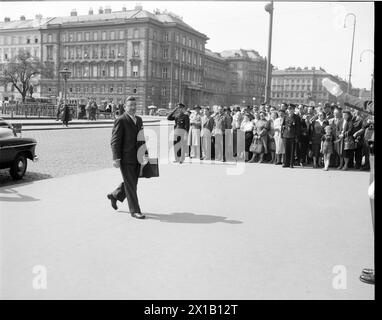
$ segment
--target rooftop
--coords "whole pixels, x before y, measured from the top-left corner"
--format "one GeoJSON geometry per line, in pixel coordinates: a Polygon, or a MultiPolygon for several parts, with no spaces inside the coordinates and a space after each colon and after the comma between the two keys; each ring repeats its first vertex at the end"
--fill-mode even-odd
{"type": "Polygon", "coordinates": [[[6,22],[0,22],[0,30],[21,29],[29,29],[38,28],[40,27],[52,19],[53,18],[43,18],[41,17],[40,19],[36,18],[36,19],[21,20],[17,20],[6,22]]]}
{"type": "Polygon", "coordinates": [[[240,50],[226,50],[220,53],[223,58],[247,58],[255,60],[261,60],[265,59],[261,57],[257,51],[253,50],[238,49],[240,50]]]}

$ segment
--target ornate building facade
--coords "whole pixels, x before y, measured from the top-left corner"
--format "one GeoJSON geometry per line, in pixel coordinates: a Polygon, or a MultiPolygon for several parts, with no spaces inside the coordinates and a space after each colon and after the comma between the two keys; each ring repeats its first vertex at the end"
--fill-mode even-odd
{"type": "Polygon", "coordinates": [[[86,15],[78,16],[74,10],[70,16],[53,18],[41,28],[42,44],[42,59],[53,63],[55,67],[55,75],[53,79],[42,79],[41,84],[42,94],[60,95],[64,87],[59,76],[59,70],[66,67],[72,72],[68,84],[68,96],[85,100],[89,97],[95,98],[98,102],[112,100],[117,101],[129,95],[136,95],[140,112],[146,112],[147,106],[152,105],[165,108],[181,99],[188,105],[199,103],[203,81],[204,56],[205,44],[208,38],[203,34],[193,29],[172,13],[164,12],[148,12],[138,6],[133,10],[124,10],[112,13],[110,9],[100,10],[95,15],[92,10],[86,15]]]}
{"type": "Polygon", "coordinates": [[[314,67],[310,68],[291,67],[284,70],[273,70],[272,74],[271,91],[271,103],[276,104],[281,104],[282,102],[286,102],[298,104],[311,104],[315,105],[319,103],[332,102],[337,102],[336,97],[333,96],[323,87],[321,82],[323,78],[327,77],[340,84],[346,90],[348,84],[344,80],[336,76],[334,76],[328,73],[322,68],[317,69],[314,67]]]}
{"type": "MultiPolygon", "coordinates": [[[[44,18],[40,15],[36,15],[35,19],[26,19],[25,16],[21,16],[20,20],[12,21],[8,18],[5,18],[3,22],[0,22],[0,64],[4,64],[10,61],[22,50],[29,52],[34,57],[41,58],[41,33],[39,29],[52,18],[44,18]]],[[[11,100],[17,99],[21,99],[21,96],[17,90],[10,84],[6,86],[0,86],[0,100],[8,99],[11,100]]],[[[39,76],[31,82],[34,84],[34,92],[35,96],[40,96],[39,76]]]]}

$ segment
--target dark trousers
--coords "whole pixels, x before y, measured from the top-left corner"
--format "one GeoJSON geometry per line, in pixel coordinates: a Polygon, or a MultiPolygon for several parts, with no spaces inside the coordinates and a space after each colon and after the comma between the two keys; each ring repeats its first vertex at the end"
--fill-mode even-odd
{"type": "Polygon", "coordinates": [[[137,186],[140,169],[140,163],[136,164],[121,164],[120,170],[121,170],[123,181],[112,193],[112,194],[118,201],[123,202],[126,197],[127,199],[130,213],[141,213],[141,211],[138,200],[137,193],[137,186]]]}
{"type": "Polygon", "coordinates": [[[307,161],[307,157],[309,141],[307,136],[301,136],[295,146],[296,146],[296,159],[298,164],[303,163],[305,164],[307,161]]]}
{"type": "Polygon", "coordinates": [[[356,168],[360,168],[362,164],[363,150],[362,145],[361,147],[354,150],[354,154],[355,166],[356,168]]]}
{"type": "Polygon", "coordinates": [[[294,161],[294,155],[295,143],[295,139],[293,138],[286,138],[282,139],[284,140],[285,149],[284,164],[285,166],[289,166],[293,165],[294,161]]]}

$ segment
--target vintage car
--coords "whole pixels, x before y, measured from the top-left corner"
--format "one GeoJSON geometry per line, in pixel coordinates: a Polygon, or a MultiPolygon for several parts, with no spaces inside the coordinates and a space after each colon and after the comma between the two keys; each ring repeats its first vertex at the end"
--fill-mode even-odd
{"type": "Polygon", "coordinates": [[[37,143],[35,139],[31,138],[24,138],[18,137],[12,129],[4,127],[0,127],[0,169],[5,169],[10,168],[10,174],[14,180],[22,179],[26,171],[27,167],[27,159],[34,161],[38,161],[38,157],[35,154],[35,150],[37,143]]]}
{"type": "Polygon", "coordinates": [[[168,110],[163,108],[161,108],[157,110],[157,115],[160,116],[167,116],[168,110]]]}

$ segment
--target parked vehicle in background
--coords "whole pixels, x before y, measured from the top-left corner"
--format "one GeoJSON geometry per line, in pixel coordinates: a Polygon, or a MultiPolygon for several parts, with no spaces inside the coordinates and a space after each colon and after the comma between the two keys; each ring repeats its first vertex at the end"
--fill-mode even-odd
{"type": "Polygon", "coordinates": [[[168,109],[160,108],[162,109],[158,109],[157,111],[157,115],[162,116],[167,116],[168,112],[168,109]]]}
{"type": "Polygon", "coordinates": [[[32,138],[22,138],[17,136],[12,129],[4,127],[0,127],[0,169],[5,169],[9,168],[10,176],[15,180],[20,180],[24,176],[27,169],[27,158],[33,161],[37,161],[38,158],[35,153],[35,149],[37,144],[36,140],[32,138]]]}

